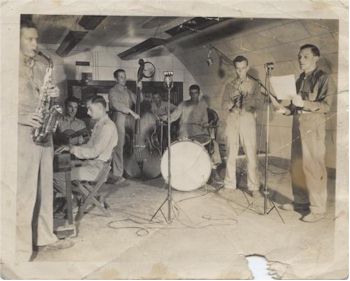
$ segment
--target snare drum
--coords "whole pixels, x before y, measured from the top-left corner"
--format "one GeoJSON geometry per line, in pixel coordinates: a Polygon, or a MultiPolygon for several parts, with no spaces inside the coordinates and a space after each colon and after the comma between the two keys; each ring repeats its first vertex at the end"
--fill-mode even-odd
{"type": "MultiPolygon", "coordinates": [[[[183,141],[178,141],[171,144],[171,186],[178,191],[191,191],[199,188],[206,184],[210,176],[212,167],[210,158],[205,148],[198,142],[190,140],[181,140],[183,141]]],[[[161,160],[161,173],[166,182],[168,181],[168,148],[164,153],[161,160]]]]}
{"type": "Polygon", "coordinates": [[[209,144],[211,140],[210,135],[206,134],[197,134],[199,135],[195,135],[188,138],[194,141],[197,141],[198,142],[204,146],[208,145],[209,144]]]}

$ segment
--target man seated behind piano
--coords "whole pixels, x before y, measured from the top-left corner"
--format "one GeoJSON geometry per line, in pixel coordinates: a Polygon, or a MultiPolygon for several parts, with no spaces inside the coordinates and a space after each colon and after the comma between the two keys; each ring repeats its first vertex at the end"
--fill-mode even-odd
{"type": "MultiPolygon", "coordinates": [[[[73,167],[71,171],[71,180],[86,181],[95,181],[99,173],[103,169],[103,164],[111,159],[113,149],[117,144],[118,136],[116,127],[114,123],[109,117],[106,111],[106,100],[101,96],[94,96],[87,103],[88,113],[96,122],[93,129],[91,137],[87,143],[79,146],[71,145],[65,145],[58,148],[55,152],[59,153],[64,151],[68,151],[76,157],[82,160],[82,166],[78,167],[73,167]]],[[[65,196],[65,177],[64,173],[54,173],[54,186],[55,190],[65,196]]]]}
{"type": "Polygon", "coordinates": [[[63,118],[59,121],[57,129],[55,136],[55,142],[62,144],[62,142],[68,143],[67,139],[69,138],[69,143],[72,145],[80,145],[84,143],[84,139],[83,135],[86,128],[85,122],[77,118],[76,117],[77,112],[79,104],[79,99],[73,96],[74,97],[68,97],[65,101],[65,114],[63,118]],[[71,134],[75,134],[81,132],[78,136],[70,138],[71,134]]]}

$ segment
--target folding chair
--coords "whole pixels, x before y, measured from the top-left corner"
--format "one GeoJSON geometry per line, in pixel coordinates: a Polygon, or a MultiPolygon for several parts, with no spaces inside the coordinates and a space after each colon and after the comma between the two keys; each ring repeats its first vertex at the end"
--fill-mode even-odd
{"type": "Polygon", "coordinates": [[[78,190],[83,196],[82,201],[79,207],[78,213],[76,217],[76,221],[80,221],[84,215],[84,214],[88,212],[88,208],[98,207],[102,212],[106,216],[111,216],[110,211],[109,213],[107,202],[106,204],[105,199],[99,192],[104,183],[107,181],[108,175],[111,169],[111,160],[103,164],[103,166],[96,179],[97,180],[92,182],[90,181],[78,181],[78,190]]]}

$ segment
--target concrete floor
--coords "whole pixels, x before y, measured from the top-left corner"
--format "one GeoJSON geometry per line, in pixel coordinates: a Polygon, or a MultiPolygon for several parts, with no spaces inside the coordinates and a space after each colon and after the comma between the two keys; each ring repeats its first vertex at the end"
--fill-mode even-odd
{"type": "MultiPolygon", "coordinates": [[[[269,215],[263,216],[263,199],[254,200],[240,190],[234,193],[216,192],[214,188],[206,186],[193,192],[174,192],[173,223],[167,225],[159,214],[153,222],[148,221],[166,196],[166,190],[163,186],[163,179],[159,179],[143,182],[129,180],[117,186],[105,185],[103,192],[108,194],[107,201],[111,208],[112,217],[103,217],[96,207],[84,217],[79,227],[79,235],[72,239],[75,244],[73,248],[57,251],[40,251],[34,263],[47,262],[71,262],[70,271],[66,269],[56,273],[54,278],[89,279],[152,279],[156,278],[169,279],[247,279],[252,278],[245,256],[253,254],[263,255],[268,259],[270,268],[278,278],[314,278],[333,275],[332,269],[327,267],[327,260],[333,252],[334,216],[334,180],[329,179],[329,204],[327,218],[321,222],[310,224],[299,221],[301,215],[295,212],[279,211],[286,223],[283,224],[276,211],[272,210],[269,215]]],[[[289,201],[291,196],[289,173],[271,165],[268,178],[273,200],[279,204],[289,201]]],[[[37,272],[25,278],[53,278],[49,273],[37,272]]]]}

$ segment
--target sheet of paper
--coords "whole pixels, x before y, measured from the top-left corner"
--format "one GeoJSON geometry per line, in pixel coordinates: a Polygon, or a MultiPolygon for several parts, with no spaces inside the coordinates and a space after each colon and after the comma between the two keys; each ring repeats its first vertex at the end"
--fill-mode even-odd
{"type": "Polygon", "coordinates": [[[283,76],[273,76],[270,78],[271,86],[273,90],[273,91],[279,100],[290,100],[294,97],[296,96],[296,92],[295,79],[294,75],[285,75],[283,76]]]}

